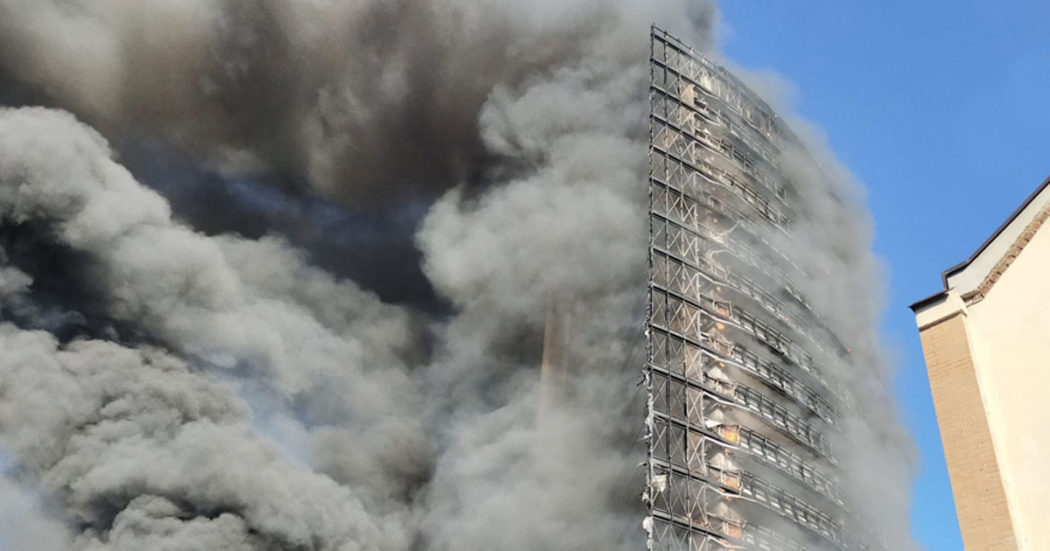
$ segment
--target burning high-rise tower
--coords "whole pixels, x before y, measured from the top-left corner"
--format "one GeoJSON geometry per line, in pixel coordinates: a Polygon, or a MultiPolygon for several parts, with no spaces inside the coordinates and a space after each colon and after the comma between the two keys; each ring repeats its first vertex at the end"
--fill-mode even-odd
{"type": "Polygon", "coordinates": [[[651,36],[650,249],[647,386],[649,390],[647,429],[649,446],[646,526],[650,550],[777,549],[866,549],[839,481],[850,474],[844,473],[828,434],[839,430],[840,411],[853,407],[833,373],[820,359],[844,357],[849,352],[797,283],[812,276],[774,243],[790,240],[800,191],[781,166],[784,149],[804,149],[775,113],[732,74],[655,27],[651,36]]]}

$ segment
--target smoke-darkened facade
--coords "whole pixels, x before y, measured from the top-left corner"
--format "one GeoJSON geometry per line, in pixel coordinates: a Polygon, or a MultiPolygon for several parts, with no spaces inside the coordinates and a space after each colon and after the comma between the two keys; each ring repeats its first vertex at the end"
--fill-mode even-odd
{"type": "Polygon", "coordinates": [[[649,447],[646,526],[650,550],[801,549],[865,549],[841,487],[845,474],[831,444],[841,411],[851,402],[819,358],[836,358],[848,353],[797,284],[810,276],[774,243],[791,237],[799,190],[781,168],[781,152],[788,146],[801,150],[797,139],[769,107],[730,73],[656,27],[651,35],[650,244],[647,387],[649,392],[646,423],[649,447]]]}

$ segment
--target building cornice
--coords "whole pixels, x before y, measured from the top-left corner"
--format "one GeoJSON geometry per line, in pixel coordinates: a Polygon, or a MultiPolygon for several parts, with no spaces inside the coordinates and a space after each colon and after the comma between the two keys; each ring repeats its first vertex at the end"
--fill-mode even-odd
{"type": "Polygon", "coordinates": [[[985,277],[976,289],[962,296],[963,300],[968,304],[973,304],[982,300],[1006,270],[1020,254],[1024,247],[1028,244],[1050,215],[1050,205],[1048,205],[1027,225],[1021,234],[1014,242],[1003,257],[999,260],[995,266],[985,277]]]}
{"type": "Polygon", "coordinates": [[[917,314],[930,308],[935,308],[951,294],[957,293],[965,305],[973,304],[982,301],[1050,216],[1050,178],[1047,178],[966,260],[942,272],[943,290],[912,304],[910,308],[917,314]],[[1020,230],[1016,229],[1022,223],[1026,225],[1020,230]],[[1007,247],[1007,239],[1013,239],[1007,247]]]}
{"type": "Polygon", "coordinates": [[[993,243],[997,240],[1000,236],[1025,210],[1039,196],[1050,186],[1050,178],[1046,178],[1042,183],[1007,219],[1002,225],[997,228],[993,234],[980,245],[977,250],[973,253],[964,261],[946,270],[942,274],[942,280],[945,290],[949,289],[949,278],[954,275],[964,270],[969,266],[993,243]]]}

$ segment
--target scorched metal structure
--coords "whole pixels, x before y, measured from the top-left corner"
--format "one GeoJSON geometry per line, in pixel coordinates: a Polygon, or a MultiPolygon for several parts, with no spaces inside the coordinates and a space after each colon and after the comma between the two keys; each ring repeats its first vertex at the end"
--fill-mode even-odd
{"type": "Polygon", "coordinates": [[[648,395],[646,426],[648,448],[645,526],[650,550],[767,549],[771,550],[864,549],[839,483],[842,474],[828,435],[837,429],[838,412],[850,402],[813,356],[814,348],[836,339],[795,283],[807,274],[768,239],[778,233],[789,236],[798,191],[780,167],[781,151],[799,142],[773,111],[734,76],[655,26],[651,33],[650,138],[650,244],[649,307],[647,316],[648,360],[644,373],[648,395]]]}

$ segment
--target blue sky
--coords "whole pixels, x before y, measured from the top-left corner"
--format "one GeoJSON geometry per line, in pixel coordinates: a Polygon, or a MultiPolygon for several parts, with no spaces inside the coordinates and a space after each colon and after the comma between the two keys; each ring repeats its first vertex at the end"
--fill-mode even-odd
{"type": "Polygon", "coordinates": [[[888,266],[890,276],[885,328],[899,362],[895,387],[902,415],[917,441],[921,457],[913,498],[912,529],[916,539],[930,551],[963,549],[917,331],[907,305],[940,289],[940,272],[966,258],[1050,173],[1050,113],[1045,100],[1050,87],[1050,3],[1033,1],[981,1],[797,2],[784,0],[726,0],[720,3],[723,21],[721,44],[730,59],[747,69],[775,71],[797,88],[797,111],[823,129],[839,158],[865,186],[876,224],[876,249],[888,266]]]}

